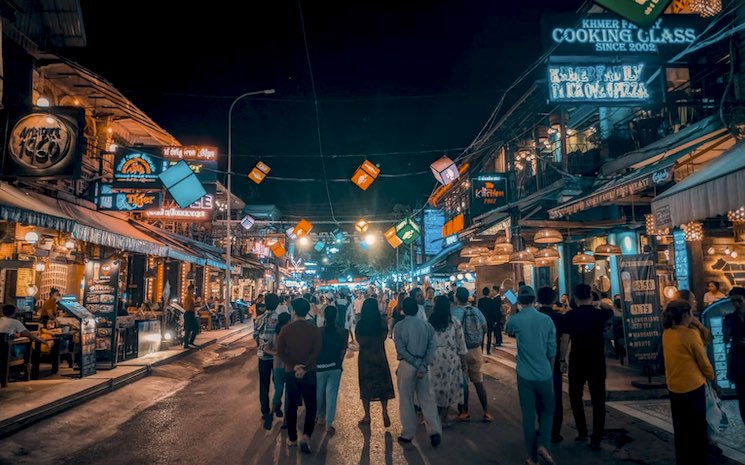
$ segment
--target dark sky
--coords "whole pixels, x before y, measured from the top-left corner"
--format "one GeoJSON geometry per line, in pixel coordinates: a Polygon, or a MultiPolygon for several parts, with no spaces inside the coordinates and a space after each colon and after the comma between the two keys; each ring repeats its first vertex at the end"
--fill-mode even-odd
{"type": "MultiPolygon", "coordinates": [[[[431,152],[366,156],[387,174],[428,171],[429,164],[451,149],[468,145],[489,116],[505,86],[542,53],[540,15],[548,11],[574,11],[581,0],[482,0],[332,1],[304,1],[303,8],[319,105],[321,136],[329,178],[349,178],[365,157],[334,157],[334,155],[427,151],[431,152]]],[[[310,81],[297,2],[292,0],[242,3],[238,11],[234,2],[220,1],[192,3],[130,1],[114,10],[109,2],[82,0],[88,48],[67,54],[106,78],[163,127],[186,144],[217,144],[225,154],[227,145],[227,112],[232,98],[244,92],[274,87],[276,95],[241,101],[233,112],[234,171],[246,174],[259,158],[272,167],[271,176],[323,179],[310,81]]],[[[435,185],[431,173],[408,177],[377,180],[365,193],[350,183],[329,183],[337,219],[387,214],[395,203],[422,205],[435,185]]],[[[324,183],[267,180],[258,187],[246,178],[234,177],[234,189],[248,203],[277,205],[285,214],[331,219],[324,183]]]]}

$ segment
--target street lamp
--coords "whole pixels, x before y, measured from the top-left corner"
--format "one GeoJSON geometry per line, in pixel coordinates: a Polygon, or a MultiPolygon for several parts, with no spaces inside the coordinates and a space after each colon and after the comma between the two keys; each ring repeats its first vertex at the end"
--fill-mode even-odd
{"type": "Polygon", "coordinates": [[[231,216],[232,184],[231,180],[232,176],[232,113],[235,106],[243,98],[255,95],[270,95],[275,93],[275,89],[267,89],[265,90],[245,93],[234,99],[229,108],[228,117],[228,150],[227,173],[226,232],[226,287],[225,310],[225,325],[227,329],[230,325],[229,308],[231,304],[231,283],[232,275],[231,256],[232,252],[231,221],[231,216]]]}

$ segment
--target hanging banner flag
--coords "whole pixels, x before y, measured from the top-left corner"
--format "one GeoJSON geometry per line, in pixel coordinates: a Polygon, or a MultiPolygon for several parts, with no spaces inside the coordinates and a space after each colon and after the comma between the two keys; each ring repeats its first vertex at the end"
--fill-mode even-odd
{"type": "Polygon", "coordinates": [[[404,244],[409,245],[413,243],[420,235],[420,230],[418,225],[408,217],[400,222],[395,226],[396,235],[404,244]]]}
{"type": "Polygon", "coordinates": [[[652,365],[659,365],[661,360],[662,320],[653,254],[641,254],[639,255],[620,255],[616,257],[619,275],[621,279],[622,291],[623,321],[629,364],[637,366],[652,365]]]}
{"type": "Polygon", "coordinates": [[[292,232],[295,237],[299,238],[308,235],[314,226],[306,219],[301,219],[295,227],[292,232]]]}
{"type": "Polygon", "coordinates": [[[665,10],[672,0],[593,0],[598,4],[641,27],[645,27],[654,23],[657,19],[665,10]]]}
{"type": "Polygon", "coordinates": [[[447,185],[459,178],[460,173],[454,162],[446,156],[444,156],[431,164],[430,168],[435,178],[443,185],[447,185]]]}
{"type": "Polygon", "coordinates": [[[250,179],[257,184],[261,183],[271,170],[269,166],[262,162],[258,162],[248,175],[249,179],[250,179]]]}
{"type": "Polygon", "coordinates": [[[367,190],[367,189],[373,182],[376,179],[380,172],[379,168],[367,160],[365,160],[360,166],[354,174],[352,180],[357,186],[363,190],[367,190]]]}
{"type": "Polygon", "coordinates": [[[394,249],[399,247],[403,243],[401,239],[396,235],[396,228],[397,227],[393,226],[384,233],[384,236],[387,241],[394,249]]]}

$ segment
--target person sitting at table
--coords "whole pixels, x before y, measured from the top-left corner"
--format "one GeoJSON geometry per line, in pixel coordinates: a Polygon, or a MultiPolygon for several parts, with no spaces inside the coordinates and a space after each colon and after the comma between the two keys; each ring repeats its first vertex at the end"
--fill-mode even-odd
{"type": "Polygon", "coordinates": [[[31,340],[49,347],[49,343],[45,340],[40,338],[31,332],[18,320],[14,318],[16,311],[15,305],[9,304],[3,305],[3,315],[0,319],[0,333],[5,333],[10,335],[14,335],[18,334],[31,340]]]}
{"type": "Polygon", "coordinates": [[[49,298],[43,303],[40,311],[41,321],[44,326],[46,326],[46,323],[50,320],[55,320],[57,316],[57,303],[60,299],[60,291],[55,288],[51,288],[49,298]]]}

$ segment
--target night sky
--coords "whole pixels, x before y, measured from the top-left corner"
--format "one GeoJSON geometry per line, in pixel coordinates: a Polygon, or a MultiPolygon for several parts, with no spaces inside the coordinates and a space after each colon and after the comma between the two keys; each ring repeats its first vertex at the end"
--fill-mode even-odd
{"type": "MultiPolygon", "coordinates": [[[[319,105],[321,135],[329,178],[349,178],[365,157],[379,165],[385,175],[429,171],[429,164],[446,153],[457,156],[460,148],[469,144],[487,119],[505,87],[543,52],[539,19],[544,12],[575,11],[581,0],[374,1],[334,2],[314,0],[302,2],[319,105]]],[[[296,0],[243,3],[238,11],[234,2],[203,2],[195,9],[182,2],[158,2],[158,15],[152,10],[153,2],[131,1],[113,13],[109,2],[82,0],[88,47],[65,53],[108,80],[183,144],[217,144],[225,154],[227,145],[227,111],[232,99],[243,92],[274,88],[276,95],[243,100],[234,111],[233,171],[246,174],[259,158],[273,168],[271,175],[292,178],[315,178],[321,182],[295,182],[266,180],[258,187],[244,177],[234,177],[233,188],[248,204],[276,204],[284,214],[330,220],[317,137],[311,85],[296,0]]],[[[377,180],[365,193],[350,183],[329,183],[337,220],[386,215],[395,203],[422,206],[436,183],[430,173],[415,176],[377,180]]]]}

